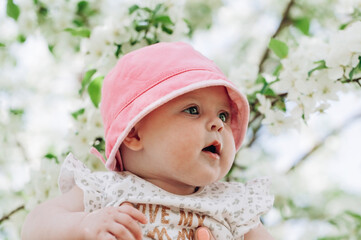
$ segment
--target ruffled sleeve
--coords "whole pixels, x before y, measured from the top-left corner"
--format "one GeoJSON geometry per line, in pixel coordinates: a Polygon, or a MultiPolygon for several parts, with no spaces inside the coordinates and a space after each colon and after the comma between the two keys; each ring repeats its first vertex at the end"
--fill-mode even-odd
{"type": "Polygon", "coordinates": [[[234,226],[232,226],[235,239],[242,239],[243,235],[252,229],[258,226],[260,222],[260,216],[268,212],[272,208],[274,200],[274,196],[269,194],[270,182],[270,178],[260,178],[250,181],[245,184],[244,195],[241,208],[234,212],[238,219],[235,222],[234,226]]]}
{"type": "Polygon", "coordinates": [[[58,182],[61,193],[65,193],[72,189],[76,185],[83,191],[84,195],[84,207],[86,212],[91,212],[95,210],[103,207],[104,203],[104,193],[105,185],[103,180],[97,176],[97,173],[92,173],[82,162],[78,160],[70,153],[66,158],[63,163],[61,168],[59,177],[58,182]]]}

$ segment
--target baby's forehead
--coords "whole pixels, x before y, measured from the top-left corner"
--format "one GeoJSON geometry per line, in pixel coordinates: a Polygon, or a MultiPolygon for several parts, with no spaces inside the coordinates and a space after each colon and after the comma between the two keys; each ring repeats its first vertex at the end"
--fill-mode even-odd
{"type": "Polygon", "coordinates": [[[190,100],[203,100],[207,101],[211,100],[215,102],[219,102],[219,103],[228,107],[230,104],[230,99],[227,91],[225,87],[223,86],[214,86],[210,87],[207,87],[194,90],[183,94],[179,96],[172,100],[171,101],[177,102],[175,101],[190,100]]]}

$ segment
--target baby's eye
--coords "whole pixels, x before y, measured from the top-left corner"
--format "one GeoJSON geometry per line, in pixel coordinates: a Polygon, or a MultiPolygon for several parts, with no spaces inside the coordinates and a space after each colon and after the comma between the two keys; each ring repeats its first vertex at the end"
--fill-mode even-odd
{"type": "Polygon", "coordinates": [[[183,111],[190,114],[194,115],[199,114],[199,112],[198,107],[194,106],[190,107],[184,110],[183,111]]]}
{"type": "Polygon", "coordinates": [[[218,115],[219,117],[223,122],[227,122],[229,118],[229,113],[225,112],[222,112],[218,115]]]}

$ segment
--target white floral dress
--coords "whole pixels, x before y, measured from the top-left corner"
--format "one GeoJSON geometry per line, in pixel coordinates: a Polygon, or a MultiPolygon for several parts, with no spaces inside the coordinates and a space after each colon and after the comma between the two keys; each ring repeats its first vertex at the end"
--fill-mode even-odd
{"type": "Polygon", "coordinates": [[[69,154],[63,163],[59,178],[59,186],[62,193],[68,192],[75,184],[84,191],[84,203],[85,211],[89,212],[109,206],[118,206],[124,202],[131,202],[137,208],[145,214],[148,220],[147,224],[142,225],[144,239],[166,239],[195,239],[195,229],[200,226],[205,226],[209,228],[216,239],[243,239],[243,235],[260,223],[260,215],[264,214],[272,207],[274,198],[268,193],[269,183],[269,178],[261,178],[250,181],[244,184],[237,182],[231,183],[217,182],[202,188],[190,195],[176,195],[168,192],[144,180],[129,172],[92,172],[81,162],[69,154]]]}

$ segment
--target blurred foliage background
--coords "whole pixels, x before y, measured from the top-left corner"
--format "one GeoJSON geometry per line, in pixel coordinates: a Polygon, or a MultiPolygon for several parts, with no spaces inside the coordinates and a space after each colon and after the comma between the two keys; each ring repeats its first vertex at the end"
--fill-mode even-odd
{"type": "Polygon", "coordinates": [[[45,0],[1,0],[0,5],[0,221],[0,239],[18,239],[24,217],[37,204],[58,194],[57,179],[62,160],[70,151],[93,170],[104,170],[103,164],[88,152],[92,145],[104,154],[103,130],[98,107],[102,80],[115,62],[125,54],[141,47],[163,41],[186,41],[217,63],[229,77],[248,97],[251,107],[251,115],[246,142],[238,154],[226,181],[243,181],[258,176],[267,175],[272,177],[275,206],[263,219],[265,225],[276,239],[298,240],[361,239],[361,159],[359,149],[361,126],[361,21],[361,0],[189,0],[185,1],[135,0],[69,0],[65,1],[45,0]]]}

